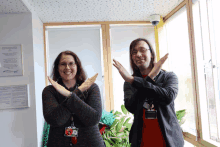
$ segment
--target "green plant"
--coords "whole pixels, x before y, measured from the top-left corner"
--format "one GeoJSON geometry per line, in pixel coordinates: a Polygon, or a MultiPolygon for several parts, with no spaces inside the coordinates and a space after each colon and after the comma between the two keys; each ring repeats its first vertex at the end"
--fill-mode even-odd
{"type": "Polygon", "coordinates": [[[186,109],[184,109],[182,110],[176,111],[176,115],[180,126],[185,122],[182,118],[184,117],[186,113],[186,109]]]}
{"type": "MultiPolygon", "coordinates": [[[[105,133],[102,135],[104,142],[105,140],[106,147],[113,147],[111,146],[118,147],[129,147],[132,145],[130,144],[129,143],[129,134],[132,124],[128,123],[131,118],[127,116],[129,112],[128,112],[124,105],[121,105],[121,109],[124,114],[123,116],[122,113],[117,111],[113,114],[115,119],[111,126],[109,126],[105,129],[105,133]]],[[[113,113],[114,111],[115,110],[110,111],[113,113]]]]}
{"type": "MultiPolygon", "coordinates": [[[[100,121],[108,126],[109,127],[105,128],[105,132],[102,136],[104,141],[105,141],[106,147],[113,147],[111,146],[118,147],[130,147],[131,145],[129,142],[129,134],[132,124],[128,123],[131,118],[129,117],[128,116],[129,112],[127,110],[124,105],[121,105],[121,109],[123,113],[125,115],[122,115],[122,113],[117,111],[114,114],[114,110],[110,111],[112,112],[108,112],[104,111],[101,121],[100,121]],[[114,118],[114,122],[113,120],[114,118]]],[[[180,126],[184,123],[182,119],[185,115],[186,114],[185,109],[183,110],[176,111],[176,115],[180,126]]]]}

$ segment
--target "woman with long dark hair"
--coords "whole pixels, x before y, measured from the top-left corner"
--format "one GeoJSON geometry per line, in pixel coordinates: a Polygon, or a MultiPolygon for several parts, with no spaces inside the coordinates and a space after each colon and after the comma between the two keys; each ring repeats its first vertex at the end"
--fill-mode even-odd
{"type": "Polygon", "coordinates": [[[178,91],[178,79],[175,73],[166,71],[161,69],[162,66],[168,57],[168,53],[163,57],[156,63],[155,60],[155,53],[152,48],[150,44],[145,38],[139,38],[131,42],[129,52],[130,50],[130,64],[133,71],[131,76],[122,65],[117,61],[115,59],[113,64],[118,70],[122,77],[125,81],[124,86],[124,101],[126,109],[130,112],[134,114],[134,119],[129,136],[129,142],[131,143],[131,147],[183,147],[184,143],[183,135],[176,116],[174,106],[174,101],[177,95],[178,91]]]}
{"type": "Polygon", "coordinates": [[[86,76],[79,59],[76,54],[71,51],[65,51],[61,52],[55,60],[53,67],[52,76],[52,80],[49,76],[48,79],[52,85],[45,87],[42,93],[43,109],[43,114],[46,121],[50,126],[49,135],[48,140],[47,147],[68,147],[72,146],[77,147],[105,147],[104,142],[99,131],[98,124],[101,118],[102,113],[102,109],[100,91],[98,85],[94,83],[98,75],[98,74],[86,80],[86,76]]]}

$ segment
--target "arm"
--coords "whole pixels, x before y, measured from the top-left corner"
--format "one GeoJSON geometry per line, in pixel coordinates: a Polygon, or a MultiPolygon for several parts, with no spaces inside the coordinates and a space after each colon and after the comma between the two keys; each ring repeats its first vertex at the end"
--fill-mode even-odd
{"type": "Polygon", "coordinates": [[[172,73],[168,73],[169,75],[168,74],[165,80],[164,79],[163,85],[162,87],[157,85],[150,77],[146,77],[145,79],[138,77],[134,77],[134,81],[132,84],[133,87],[143,89],[148,90],[152,96],[153,97],[152,100],[157,101],[161,104],[164,105],[168,105],[173,101],[174,101],[177,95],[178,91],[178,79],[175,73],[171,72],[172,73]]]}
{"type": "Polygon", "coordinates": [[[102,111],[101,99],[100,92],[98,85],[94,83],[90,88],[88,91],[87,103],[86,103],[82,100],[74,93],[72,95],[67,101],[65,105],[70,111],[70,112],[75,114],[85,126],[93,126],[99,123],[100,119],[101,119],[102,111]]]}
{"type": "Polygon", "coordinates": [[[127,82],[124,82],[124,101],[125,107],[129,112],[134,114],[135,110],[136,110],[138,101],[137,101],[136,97],[138,93],[138,91],[134,92],[133,92],[131,88],[131,84],[127,82]]]}
{"type": "MultiPolygon", "coordinates": [[[[59,104],[54,96],[57,95],[57,91],[52,86],[50,87],[45,87],[42,93],[43,110],[43,114],[45,119],[47,123],[54,127],[58,127],[63,125],[68,121],[71,116],[71,112],[65,105],[68,99],[67,97],[63,102],[59,104]]],[[[77,97],[81,99],[85,99],[84,93],[83,93],[78,89],[76,89],[72,92],[76,95],[74,96],[77,97]]]]}
{"type": "Polygon", "coordinates": [[[47,123],[54,127],[58,127],[64,125],[69,119],[71,115],[70,111],[65,107],[61,104],[58,103],[55,97],[57,94],[56,90],[52,87],[51,88],[52,84],[51,86],[45,87],[42,93],[43,112],[44,117],[47,123]]]}

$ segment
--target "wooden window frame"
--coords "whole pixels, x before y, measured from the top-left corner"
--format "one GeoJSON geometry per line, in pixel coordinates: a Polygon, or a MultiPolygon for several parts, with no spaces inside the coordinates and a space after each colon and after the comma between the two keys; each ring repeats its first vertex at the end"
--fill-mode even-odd
{"type": "Polygon", "coordinates": [[[45,72],[45,82],[46,86],[48,86],[47,73],[48,69],[47,64],[47,56],[48,58],[46,39],[46,27],[57,26],[64,26],[88,25],[101,25],[102,31],[102,36],[103,54],[104,75],[105,89],[105,99],[106,99],[105,103],[106,107],[106,111],[110,111],[109,112],[114,109],[113,89],[112,76],[112,67],[111,65],[113,64],[111,60],[111,56],[110,37],[110,24],[125,25],[151,25],[151,22],[147,21],[102,21],[98,22],[61,22],[47,23],[43,23],[44,46],[45,72]]]}
{"type": "Polygon", "coordinates": [[[193,95],[195,99],[194,107],[195,111],[195,120],[196,124],[197,136],[191,134],[187,132],[183,132],[184,139],[189,142],[195,146],[201,146],[208,147],[206,146],[212,147],[216,147],[215,145],[203,140],[202,133],[201,116],[200,105],[198,83],[197,69],[196,56],[195,41],[194,32],[193,19],[192,4],[192,0],[185,0],[181,3],[175,8],[166,16],[164,18],[164,22],[167,20],[174,14],[183,7],[186,6],[187,14],[188,26],[189,38],[190,52],[192,67],[191,65],[192,77],[193,95]]]}

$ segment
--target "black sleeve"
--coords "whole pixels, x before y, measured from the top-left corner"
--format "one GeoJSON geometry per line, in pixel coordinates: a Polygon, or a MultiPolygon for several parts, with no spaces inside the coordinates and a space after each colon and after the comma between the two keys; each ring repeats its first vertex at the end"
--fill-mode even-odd
{"type": "Polygon", "coordinates": [[[43,110],[43,114],[45,119],[47,123],[54,127],[58,127],[63,125],[68,121],[71,116],[71,113],[75,113],[82,121],[83,122],[85,122],[85,125],[92,125],[98,123],[101,118],[102,109],[101,104],[101,99],[99,90],[98,85],[94,84],[90,87],[90,94],[87,99],[88,99],[88,104],[87,104],[81,99],[85,98],[83,94],[79,89],[75,89],[72,94],[71,98],[67,99],[60,104],[56,101],[55,95],[57,95],[57,91],[52,87],[52,85],[45,87],[42,93],[43,110]],[[93,115],[88,117],[89,114],[90,114],[94,114],[93,115]],[[91,111],[87,114],[84,114],[88,112],[86,111],[91,111]],[[90,120],[91,117],[95,117],[93,118],[90,120]],[[80,110],[78,109],[82,109],[82,111],[80,110]]]}
{"type": "Polygon", "coordinates": [[[137,89],[136,91],[132,90],[131,84],[127,82],[124,82],[124,103],[125,107],[129,112],[134,114],[135,111],[137,107],[138,101],[136,98],[136,97],[138,93],[137,89]]]}
{"type": "Polygon", "coordinates": [[[63,103],[61,104],[59,104],[55,96],[57,95],[57,91],[51,85],[46,87],[45,87],[42,93],[42,97],[43,111],[44,118],[48,124],[49,124],[54,127],[58,127],[64,125],[69,119],[71,115],[70,111],[65,107],[64,108],[63,103]]]}
{"type": "MultiPolygon", "coordinates": [[[[70,112],[75,114],[81,121],[85,126],[93,126],[99,123],[102,113],[102,106],[100,92],[98,85],[94,83],[90,88],[88,91],[88,97],[86,98],[86,102],[85,102],[79,97],[74,92],[72,95],[67,101],[65,105],[70,111],[70,112]]],[[[76,91],[80,92],[80,90],[76,89],[76,91]]]]}
{"type": "Polygon", "coordinates": [[[134,77],[134,81],[132,84],[133,87],[137,89],[140,89],[148,91],[149,92],[143,94],[147,94],[144,96],[148,96],[150,92],[151,98],[152,96],[151,100],[159,102],[162,105],[168,105],[175,100],[176,97],[178,93],[178,79],[175,73],[171,72],[169,72],[163,82],[162,86],[157,85],[151,78],[147,76],[146,78],[134,77]]]}

